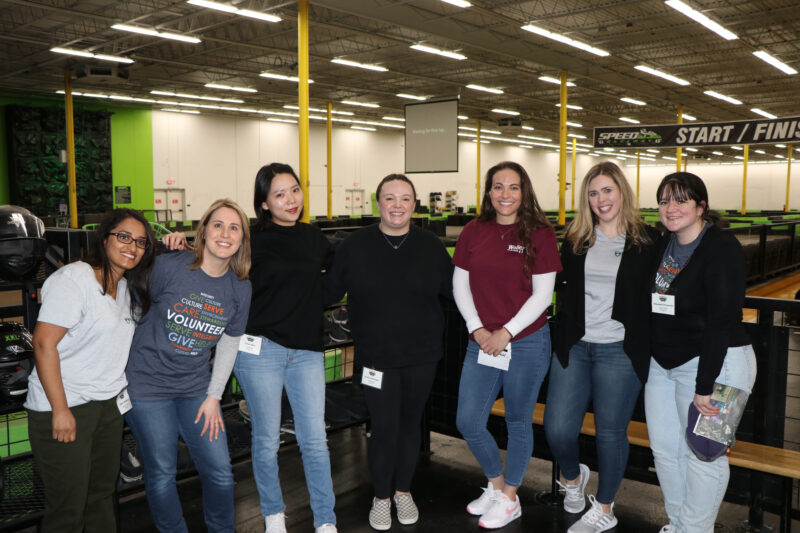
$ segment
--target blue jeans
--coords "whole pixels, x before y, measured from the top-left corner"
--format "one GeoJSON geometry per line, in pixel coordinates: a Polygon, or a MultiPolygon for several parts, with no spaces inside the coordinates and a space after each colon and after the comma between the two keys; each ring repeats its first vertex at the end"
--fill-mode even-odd
{"type": "MultiPolygon", "coordinates": [[[[713,531],[715,519],[729,481],[729,465],[727,455],[710,462],[704,462],[697,458],[688,446],[685,436],[689,405],[693,402],[699,357],[695,357],[686,363],[670,370],[664,369],[652,358],[647,383],[645,387],[645,406],[648,432],[657,475],[664,496],[666,512],[676,533],[709,533],[713,531]]],[[[751,392],[756,376],[756,360],[751,345],[728,348],[721,371],[716,381],[751,392]]]]}
{"type": "Polygon", "coordinates": [[[246,398],[252,424],[252,450],[253,468],[260,499],[261,512],[265,516],[285,511],[279,481],[277,455],[280,443],[281,408],[282,392],[285,387],[294,417],[294,427],[301,454],[315,527],[328,523],[336,524],[334,511],[335,499],[333,490],[324,416],[325,392],[324,360],[321,352],[290,349],[262,337],[261,351],[258,356],[240,351],[233,369],[246,398]]]}
{"type": "Polygon", "coordinates": [[[585,414],[591,400],[595,418],[599,481],[597,501],[604,504],[612,504],[626,469],[629,450],[627,430],[642,384],[622,346],[623,341],[602,344],[579,341],[570,349],[568,368],[563,368],[556,356],[552,357],[544,422],[545,433],[549,445],[566,479],[572,480],[580,476],[578,439],[585,414]]]}
{"type": "Polygon", "coordinates": [[[551,350],[549,326],[544,326],[530,335],[513,342],[509,370],[504,371],[477,363],[479,347],[475,341],[469,341],[461,375],[456,424],[487,477],[491,479],[503,475],[504,471],[496,441],[486,427],[493,403],[502,389],[504,394],[505,418],[508,434],[505,475],[505,483],[516,487],[520,486],[533,451],[532,415],[537,399],[540,386],[547,372],[551,350]]]}
{"type": "Polygon", "coordinates": [[[226,437],[223,433],[216,440],[209,442],[208,433],[201,437],[202,421],[195,425],[197,413],[206,396],[148,400],[132,400],[133,408],[124,416],[136,439],[141,457],[146,495],[155,526],[162,533],[187,533],[176,485],[176,476],[178,453],[178,436],[182,437],[188,448],[201,479],[204,517],[209,533],[225,532],[234,533],[234,483],[226,437]]]}

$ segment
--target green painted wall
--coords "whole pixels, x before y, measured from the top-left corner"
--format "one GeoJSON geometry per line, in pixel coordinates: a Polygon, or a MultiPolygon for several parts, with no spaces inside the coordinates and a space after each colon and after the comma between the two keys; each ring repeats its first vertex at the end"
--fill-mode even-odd
{"type": "MultiPolygon", "coordinates": [[[[154,202],[153,181],[152,114],[151,109],[102,105],[89,105],[76,101],[75,108],[105,110],[113,113],[111,118],[112,186],[131,186],[131,203],[120,206],[138,209],[153,209],[154,202]]],[[[6,204],[10,201],[8,168],[7,137],[10,133],[6,131],[5,106],[13,104],[40,106],[54,106],[63,107],[63,97],[45,98],[24,98],[0,95],[0,204],[6,204]]]]}

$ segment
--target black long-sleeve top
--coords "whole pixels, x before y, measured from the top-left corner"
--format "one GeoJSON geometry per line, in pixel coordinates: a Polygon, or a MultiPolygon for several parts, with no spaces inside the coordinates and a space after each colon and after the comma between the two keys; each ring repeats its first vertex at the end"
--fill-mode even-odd
{"type": "Polygon", "coordinates": [[[330,265],[332,258],[332,249],[327,239],[317,227],[298,222],[295,226],[283,226],[272,224],[263,229],[256,227],[251,228],[251,251],[252,263],[250,274],[252,297],[246,332],[252,335],[261,335],[287,348],[319,351],[323,350],[322,335],[323,301],[322,292],[322,270],[330,265]]]}
{"type": "MultiPolygon", "coordinates": [[[[728,348],[750,344],[750,340],[742,325],[742,309],[745,293],[745,261],[741,245],[734,235],[713,226],[708,228],[691,257],[671,283],[667,293],[675,296],[675,316],[651,313],[652,337],[652,353],[658,364],[667,369],[675,368],[698,356],[699,360],[695,391],[699,395],[711,394],[714,382],[720,372],[728,348]]],[[[655,272],[671,237],[669,233],[661,239],[657,248],[658,260],[650,276],[652,289],[655,272]]]]}
{"type": "MultiPolygon", "coordinates": [[[[648,226],[647,230],[652,244],[641,246],[633,246],[627,237],[616,278],[611,318],[623,324],[625,329],[623,348],[630,359],[637,376],[643,384],[647,381],[650,357],[650,291],[652,284],[651,274],[656,258],[656,241],[659,235],[655,228],[648,226]]],[[[566,368],[569,362],[569,351],[585,334],[585,264],[587,253],[575,254],[571,243],[565,238],[561,247],[561,262],[564,270],[557,275],[557,313],[551,325],[552,348],[561,365],[566,368]]]]}
{"type": "Polygon", "coordinates": [[[332,268],[325,277],[325,303],[337,302],[346,291],[348,295],[348,313],[355,350],[356,365],[380,369],[401,367],[436,361],[443,356],[444,314],[439,297],[452,298],[452,267],[450,258],[438,237],[428,231],[412,225],[407,236],[397,250],[392,247],[375,223],[352,234],[338,247],[332,268]]]}

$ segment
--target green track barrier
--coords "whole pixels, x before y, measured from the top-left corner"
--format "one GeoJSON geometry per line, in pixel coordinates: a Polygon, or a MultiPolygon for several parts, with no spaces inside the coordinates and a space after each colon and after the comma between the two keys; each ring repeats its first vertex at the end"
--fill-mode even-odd
{"type": "Polygon", "coordinates": [[[28,452],[31,450],[28,438],[28,418],[26,412],[18,412],[0,416],[0,457],[7,457],[18,454],[28,452]]]}

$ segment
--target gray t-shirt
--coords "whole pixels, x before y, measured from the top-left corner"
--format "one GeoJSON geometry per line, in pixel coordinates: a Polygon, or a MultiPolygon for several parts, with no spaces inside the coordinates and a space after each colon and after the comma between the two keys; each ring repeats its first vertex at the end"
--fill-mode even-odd
{"type": "Polygon", "coordinates": [[[585,323],[585,333],[581,340],[594,343],[602,344],[623,341],[625,333],[623,324],[611,318],[615,293],[616,279],[625,245],[626,234],[622,233],[613,238],[609,238],[596,225],[595,230],[595,243],[587,252],[584,271],[585,323]]]}
{"type": "Polygon", "coordinates": [[[709,226],[707,223],[698,235],[692,242],[685,244],[680,244],[676,236],[672,235],[663,254],[662,260],[657,270],[654,283],[654,291],[663,294],[667,293],[670,285],[677,275],[684,267],[691,257],[709,226]]]}
{"type": "MultiPolygon", "coordinates": [[[[83,262],[76,262],[60,268],[46,280],[42,288],[42,304],[37,320],[65,328],[67,332],[57,345],[63,384],[68,406],[73,407],[93,401],[107,400],[117,395],[126,386],[125,369],[135,325],[130,313],[130,300],[126,279],[118,281],[116,299],[104,294],[91,266],[83,262]]],[[[52,411],[35,369],[29,378],[26,408],[35,411],[52,411]]]]}
{"type": "Polygon", "coordinates": [[[150,280],[150,290],[153,304],[136,329],[126,372],[129,384],[129,393],[133,399],[151,399],[205,395],[210,379],[209,362],[211,351],[223,333],[235,337],[244,333],[248,315],[251,293],[250,280],[239,280],[231,269],[220,277],[211,277],[201,269],[191,270],[187,267],[194,261],[194,253],[178,252],[158,256],[150,280]]]}

